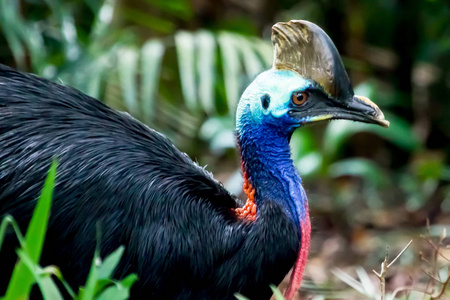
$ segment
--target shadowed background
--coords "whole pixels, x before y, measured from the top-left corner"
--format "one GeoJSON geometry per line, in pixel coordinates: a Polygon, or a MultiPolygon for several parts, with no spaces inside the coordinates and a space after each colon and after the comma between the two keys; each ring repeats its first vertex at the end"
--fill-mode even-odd
{"type": "MultiPolygon", "coordinates": [[[[378,280],[371,272],[385,257],[385,245],[389,244],[393,257],[413,238],[413,243],[387,275],[387,290],[411,284],[418,288],[438,289],[443,285],[428,275],[444,280],[449,276],[449,261],[439,255],[434,261],[433,248],[420,234],[430,235],[438,244],[443,228],[449,228],[450,216],[450,4],[443,0],[414,1],[400,0],[314,0],[292,1],[249,0],[245,1],[167,0],[1,0],[0,5],[0,62],[75,87],[117,109],[127,111],[138,119],[168,136],[174,144],[212,172],[235,194],[240,194],[242,187],[238,158],[235,150],[234,115],[240,94],[256,75],[272,65],[270,29],[275,22],[301,18],[316,23],[328,33],[341,54],[357,94],[369,97],[382,109],[391,124],[389,129],[345,121],[336,121],[296,131],[291,142],[293,158],[302,176],[309,197],[313,227],[311,252],[302,296],[306,299],[322,299],[329,297],[364,299],[376,297],[378,280]],[[360,283],[348,288],[349,279],[333,268],[341,268],[360,283]],[[426,219],[432,224],[427,231],[426,219]]],[[[449,238],[442,238],[441,254],[450,260],[449,238]]]]}

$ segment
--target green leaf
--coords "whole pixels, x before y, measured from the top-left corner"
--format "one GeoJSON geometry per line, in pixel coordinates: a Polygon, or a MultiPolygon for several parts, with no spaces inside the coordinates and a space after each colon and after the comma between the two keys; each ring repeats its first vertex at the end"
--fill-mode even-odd
{"type": "Polygon", "coordinates": [[[59,279],[59,280],[63,285],[66,290],[66,291],[70,296],[71,298],[75,298],[76,296],[74,292],[68,282],[64,279],[62,274],[58,267],[52,266],[46,266],[42,271],[53,275],[57,278],[59,279]]]}
{"type": "Polygon", "coordinates": [[[61,41],[63,45],[64,49],[64,54],[67,61],[76,61],[80,56],[81,51],[80,46],[78,43],[77,28],[76,28],[73,14],[71,14],[70,9],[64,5],[62,1],[49,0],[45,0],[52,11],[52,15],[56,18],[58,22],[60,27],[61,41]]]}
{"type": "Polygon", "coordinates": [[[237,293],[233,295],[237,298],[235,299],[242,300],[250,300],[250,299],[240,294],[237,293]]]}
{"type": "Polygon", "coordinates": [[[39,74],[41,74],[46,66],[48,60],[46,56],[47,49],[46,49],[41,31],[37,23],[27,26],[21,33],[22,39],[26,45],[28,49],[33,70],[39,74]]]}
{"type": "Polygon", "coordinates": [[[126,277],[120,282],[123,287],[127,288],[131,288],[132,286],[138,278],[136,274],[132,273],[134,274],[131,274],[126,277]]]}
{"type": "Polygon", "coordinates": [[[302,156],[296,160],[295,159],[295,164],[299,172],[302,176],[311,176],[318,173],[320,170],[322,166],[323,160],[323,155],[318,151],[314,151],[309,153],[302,156]]]}
{"type": "MultiPolygon", "coordinates": [[[[90,39],[93,42],[104,37],[109,33],[111,29],[110,27],[113,20],[113,17],[117,1],[115,0],[105,0],[101,6],[97,14],[95,14],[95,19],[92,27],[90,39]]],[[[91,2],[93,1],[88,1],[91,2]]]]}
{"type": "MultiPolygon", "coordinates": [[[[47,176],[40,196],[27,230],[25,237],[25,242],[21,249],[29,256],[32,263],[34,264],[38,264],[41,253],[48,221],[53,191],[56,175],[57,162],[53,160],[47,176]]],[[[13,273],[5,295],[5,300],[24,299],[28,296],[32,286],[35,282],[33,275],[25,265],[23,261],[19,261],[13,271],[13,273]]]]}
{"type": "Polygon", "coordinates": [[[145,0],[149,3],[160,10],[168,13],[175,17],[180,18],[186,20],[191,19],[194,13],[191,2],[187,0],[173,0],[169,1],[163,0],[145,0]]]}
{"type": "Polygon", "coordinates": [[[155,14],[150,14],[144,11],[136,9],[129,8],[125,8],[120,12],[131,22],[140,25],[161,33],[169,34],[173,32],[176,28],[175,23],[164,18],[157,17],[155,14]]]}
{"type": "Polygon", "coordinates": [[[98,279],[106,279],[110,278],[118,264],[124,252],[124,246],[121,246],[117,249],[107,257],[105,259],[102,263],[98,270],[98,279]]]}
{"type": "Polygon", "coordinates": [[[386,184],[387,174],[385,174],[381,168],[377,166],[374,162],[366,159],[356,158],[350,158],[352,159],[342,160],[337,162],[331,165],[328,170],[330,177],[351,176],[361,177],[362,178],[373,185],[380,186],[386,184]]]}
{"type": "Polygon", "coordinates": [[[417,150],[421,145],[417,137],[412,130],[411,125],[404,120],[396,116],[390,114],[386,114],[386,119],[390,121],[391,124],[389,128],[385,128],[371,124],[352,122],[344,120],[334,121],[329,124],[325,132],[324,139],[324,149],[327,157],[335,157],[349,138],[357,133],[364,132],[370,132],[379,136],[384,139],[401,148],[410,151],[417,150]]]}
{"type": "Polygon", "coordinates": [[[114,281],[109,278],[105,278],[107,279],[97,279],[95,289],[95,295],[97,295],[99,294],[108,287],[111,286],[114,281]]]}
{"type": "Polygon", "coordinates": [[[116,282],[114,286],[109,287],[102,292],[98,298],[97,296],[97,300],[119,300],[128,299],[129,297],[129,292],[131,287],[137,279],[137,276],[134,274],[130,274],[120,282],[116,282]]]}
{"type": "Polygon", "coordinates": [[[84,300],[90,300],[94,299],[94,297],[96,290],[96,286],[98,278],[98,265],[100,261],[100,258],[98,250],[96,250],[95,253],[87,280],[86,285],[84,288],[80,288],[79,297],[79,299],[84,300]]]}
{"type": "Polygon", "coordinates": [[[12,227],[18,239],[21,246],[23,246],[25,242],[23,236],[17,223],[12,216],[6,214],[5,218],[4,216],[0,225],[0,250],[1,250],[4,238],[6,234],[6,230],[9,224],[12,227]]]}
{"type": "Polygon", "coordinates": [[[272,291],[274,294],[275,299],[278,300],[285,300],[285,299],[282,294],[276,286],[272,285],[270,285],[270,287],[272,291]]]}
{"type": "Polygon", "coordinates": [[[239,56],[235,46],[236,39],[234,35],[230,33],[224,32],[220,32],[218,38],[218,40],[221,53],[224,77],[225,87],[228,105],[229,114],[234,115],[235,113],[239,97],[240,89],[240,83],[241,65],[239,61],[239,56]]]}
{"type": "Polygon", "coordinates": [[[180,31],[175,34],[175,40],[177,55],[179,70],[180,77],[183,95],[185,99],[187,107],[192,110],[195,110],[197,107],[197,96],[195,74],[195,39],[193,34],[189,32],[184,31],[180,31]]]}
{"type": "Polygon", "coordinates": [[[199,99],[204,111],[208,114],[213,114],[215,111],[215,105],[214,88],[216,73],[215,65],[216,63],[216,44],[214,36],[210,31],[202,30],[196,34],[196,41],[198,50],[197,53],[197,72],[199,79],[199,99]]]}
{"type": "Polygon", "coordinates": [[[264,63],[264,69],[268,69],[272,66],[273,58],[273,49],[271,43],[267,41],[263,40],[259,38],[253,37],[254,38],[249,38],[249,42],[252,46],[259,54],[259,55],[264,63]]]}
{"type": "Polygon", "coordinates": [[[17,253],[19,257],[33,275],[35,280],[37,283],[44,299],[58,300],[63,298],[59,291],[57,286],[51,277],[51,273],[48,273],[41,269],[38,264],[34,263],[30,257],[23,251],[19,249],[17,253]]]}
{"type": "Polygon", "coordinates": [[[119,51],[118,71],[121,84],[122,91],[127,109],[130,113],[134,115],[138,113],[137,90],[137,86],[136,79],[138,63],[138,52],[133,48],[124,48],[119,51]]]}
{"type": "Polygon", "coordinates": [[[143,108],[144,117],[146,121],[153,119],[154,113],[154,104],[157,94],[161,67],[165,50],[164,46],[160,40],[149,40],[144,45],[141,52],[141,58],[142,62],[141,67],[142,78],[141,91],[141,100],[143,108]]]}
{"type": "Polygon", "coordinates": [[[97,300],[124,300],[129,298],[129,291],[128,289],[124,289],[120,287],[116,286],[113,286],[109,287],[100,294],[96,299],[97,300]]]}
{"type": "Polygon", "coordinates": [[[316,138],[306,127],[301,130],[297,130],[292,134],[290,142],[291,148],[293,150],[292,155],[292,159],[295,160],[299,159],[311,152],[317,151],[316,138]]]}
{"type": "Polygon", "coordinates": [[[5,36],[6,40],[13,55],[15,61],[19,68],[24,69],[25,65],[25,49],[20,39],[21,33],[24,30],[25,24],[19,13],[19,2],[12,0],[2,0],[0,3],[0,22],[1,28],[5,36]]]}
{"type": "Polygon", "coordinates": [[[264,66],[259,57],[257,51],[250,43],[248,38],[242,36],[239,38],[240,42],[240,46],[238,49],[240,50],[242,57],[242,61],[248,78],[253,79],[261,72],[265,69],[264,66]]]}
{"type": "Polygon", "coordinates": [[[85,92],[90,96],[94,98],[98,98],[100,95],[101,86],[101,82],[104,72],[103,68],[102,67],[99,63],[93,63],[90,69],[92,71],[87,75],[86,76],[88,79],[86,83],[87,84],[85,92]]]}

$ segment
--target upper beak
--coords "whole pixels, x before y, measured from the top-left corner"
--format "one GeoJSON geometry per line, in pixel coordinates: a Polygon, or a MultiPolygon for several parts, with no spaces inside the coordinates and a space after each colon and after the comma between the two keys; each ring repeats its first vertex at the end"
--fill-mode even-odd
{"type": "Polygon", "coordinates": [[[338,110],[336,116],[338,119],[340,114],[342,118],[369,123],[372,123],[380,125],[384,127],[389,127],[390,123],[385,119],[384,115],[377,105],[367,98],[368,97],[354,95],[351,100],[345,103],[346,111],[338,110]]]}
{"type": "Polygon", "coordinates": [[[339,100],[327,98],[326,97],[314,99],[309,107],[301,108],[293,108],[290,114],[300,120],[300,124],[316,122],[326,120],[339,119],[343,119],[375,124],[385,127],[389,127],[390,122],[385,119],[384,115],[377,105],[367,98],[368,97],[354,95],[349,97],[345,100],[339,100]]]}

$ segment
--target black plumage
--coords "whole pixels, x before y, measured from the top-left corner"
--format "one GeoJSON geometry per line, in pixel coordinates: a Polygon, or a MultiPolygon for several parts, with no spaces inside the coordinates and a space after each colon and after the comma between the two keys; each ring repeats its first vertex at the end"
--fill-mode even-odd
{"type": "MultiPolygon", "coordinates": [[[[96,243],[96,223],[100,225],[101,233],[100,248],[103,257],[122,245],[127,248],[115,276],[119,278],[136,271],[139,278],[132,291],[133,298],[156,299],[234,299],[233,294],[238,292],[252,299],[267,299],[272,295],[268,284],[278,284],[293,265],[298,253],[299,239],[296,227],[278,205],[270,201],[259,207],[258,220],[252,223],[238,219],[232,210],[238,205],[235,199],[206,171],[174,147],[167,138],[124,113],[114,111],[98,101],[72,88],[64,86],[1,66],[0,73],[0,217],[10,213],[19,223],[22,230],[26,229],[52,159],[56,157],[59,163],[49,226],[40,265],[56,264],[73,287],[84,283],[91,263],[96,243]]],[[[12,234],[0,253],[0,294],[3,293],[16,258],[12,234]]]]}

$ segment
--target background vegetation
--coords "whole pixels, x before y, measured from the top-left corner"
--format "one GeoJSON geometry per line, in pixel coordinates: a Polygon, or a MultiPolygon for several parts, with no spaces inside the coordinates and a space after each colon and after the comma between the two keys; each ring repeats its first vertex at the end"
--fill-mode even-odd
{"type": "Polygon", "coordinates": [[[329,297],[362,299],[379,297],[378,278],[369,270],[378,269],[385,256],[385,245],[390,244],[392,255],[397,253],[413,238],[413,243],[386,273],[386,290],[393,296],[395,288],[412,286],[422,292],[400,292],[395,296],[412,299],[423,299],[424,291],[429,299],[450,299],[449,275],[450,243],[443,230],[450,229],[450,100],[450,4],[444,0],[283,0],[279,1],[261,0],[170,0],[0,0],[0,62],[77,88],[117,109],[124,110],[170,137],[177,146],[210,170],[234,193],[241,194],[241,181],[234,144],[234,114],[239,95],[256,74],[271,66],[270,27],[277,21],[304,19],[317,23],[330,35],[342,55],[357,94],[367,96],[379,105],[391,123],[390,129],[341,121],[298,130],[292,140],[292,152],[308,193],[313,221],[313,242],[302,297],[317,299],[329,297]]]}

